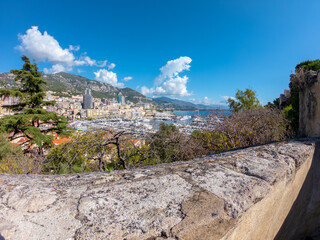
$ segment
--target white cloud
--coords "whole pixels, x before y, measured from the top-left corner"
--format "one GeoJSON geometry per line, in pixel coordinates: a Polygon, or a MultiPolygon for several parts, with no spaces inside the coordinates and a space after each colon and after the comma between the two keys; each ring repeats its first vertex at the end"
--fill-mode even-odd
{"type": "Polygon", "coordinates": [[[105,61],[97,61],[97,65],[95,66],[101,67],[105,67],[107,64],[107,60],[103,60],[105,61]]]}
{"type": "Polygon", "coordinates": [[[226,101],[228,101],[229,98],[235,100],[235,98],[230,96],[220,96],[226,101]]]}
{"type": "Polygon", "coordinates": [[[111,70],[115,68],[117,66],[113,63],[111,63],[108,65],[108,69],[111,70]]]}
{"type": "Polygon", "coordinates": [[[56,64],[58,63],[63,64],[72,65],[75,58],[73,54],[67,49],[63,49],[59,44],[57,40],[56,40],[45,31],[43,34],[39,31],[37,26],[34,26],[27,30],[25,35],[18,35],[21,43],[17,48],[22,52],[28,54],[32,58],[34,58],[39,61],[48,61],[56,64]]]}
{"type": "Polygon", "coordinates": [[[164,80],[168,78],[172,78],[176,76],[178,76],[178,74],[185,70],[189,70],[191,66],[190,65],[192,59],[189,57],[184,56],[186,57],[182,57],[172,60],[168,61],[166,65],[160,68],[161,73],[155,80],[155,85],[157,85],[161,84],[164,80]]]}
{"type": "Polygon", "coordinates": [[[181,57],[176,59],[168,61],[166,65],[160,68],[161,73],[155,80],[154,84],[155,86],[151,88],[147,88],[146,86],[141,87],[141,93],[145,95],[170,96],[191,96],[187,89],[187,84],[189,77],[185,76],[180,77],[179,74],[185,70],[189,70],[192,59],[188,57],[181,57]]]}
{"type": "MultiPolygon", "coordinates": [[[[55,38],[47,33],[45,30],[43,34],[39,31],[37,26],[33,26],[27,30],[25,34],[21,35],[20,33],[18,36],[21,43],[17,48],[23,53],[30,57],[35,59],[38,61],[48,62],[53,64],[52,69],[43,69],[47,72],[56,72],[63,69],[63,71],[72,71],[72,67],[81,66],[90,66],[105,67],[107,64],[107,60],[99,61],[92,59],[84,53],[81,57],[76,58],[72,51],[80,51],[80,46],[69,45],[69,48],[63,49],[55,38]]],[[[114,66],[116,65],[112,63],[114,66]]]]}
{"type": "Polygon", "coordinates": [[[93,59],[92,59],[88,56],[83,56],[81,57],[77,60],[74,61],[74,65],[77,66],[81,66],[85,65],[90,66],[105,67],[107,64],[107,60],[103,61],[97,61],[93,59]]]}
{"type": "Polygon", "coordinates": [[[61,64],[54,64],[56,65],[51,65],[53,66],[49,69],[45,68],[43,70],[45,74],[52,74],[56,73],[63,72],[71,71],[72,69],[71,67],[65,66],[61,64]]]}
{"type": "Polygon", "coordinates": [[[79,51],[80,50],[80,46],[78,44],[77,46],[69,45],[69,50],[72,51],[79,51]]]}
{"type": "Polygon", "coordinates": [[[129,77],[124,77],[123,81],[125,81],[125,82],[133,79],[132,78],[131,76],[127,76],[129,77]]]}
{"type": "Polygon", "coordinates": [[[117,78],[117,74],[111,71],[109,71],[106,69],[101,69],[96,72],[94,72],[95,76],[95,80],[107,83],[112,85],[113,86],[122,88],[124,85],[123,83],[119,83],[117,78]]]}
{"type": "Polygon", "coordinates": [[[225,96],[219,96],[223,99],[221,100],[215,100],[206,96],[202,98],[192,98],[187,100],[189,101],[196,104],[212,105],[216,105],[227,106],[228,104],[227,99],[230,98],[234,99],[233,97],[225,96]]]}
{"type": "Polygon", "coordinates": [[[207,105],[216,104],[216,103],[213,99],[209,98],[206,96],[203,98],[192,98],[188,100],[191,101],[193,103],[198,104],[202,104],[207,105]]]}

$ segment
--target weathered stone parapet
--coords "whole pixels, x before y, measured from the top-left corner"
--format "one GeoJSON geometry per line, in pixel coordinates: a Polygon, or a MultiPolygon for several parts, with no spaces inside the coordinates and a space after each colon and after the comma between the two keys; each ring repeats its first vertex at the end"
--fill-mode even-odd
{"type": "Polygon", "coordinates": [[[217,154],[185,162],[158,165],[153,167],[107,173],[95,173],[76,175],[0,175],[0,238],[9,239],[137,239],[238,239],[274,239],[287,216],[302,186],[311,164],[315,147],[314,142],[291,141],[270,144],[217,154]]]}

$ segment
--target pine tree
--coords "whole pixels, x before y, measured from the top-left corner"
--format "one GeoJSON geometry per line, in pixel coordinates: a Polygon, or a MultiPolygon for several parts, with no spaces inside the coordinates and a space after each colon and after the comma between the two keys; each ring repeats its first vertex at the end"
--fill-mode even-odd
{"type": "Polygon", "coordinates": [[[71,129],[67,127],[67,119],[53,112],[48,111],[44,109],[44,106],[51,106],[56,103],[53,101],[44,101],[45,93],[42,87],[46,83],[42,77],[42,73],[39,71],[36,63],[31,63],[28,57],[22,56],[24,63],[22,69],[10,70],[15,76],[15,80],[18,84],[19,88],[7,89],[0,89],[0,96],[5,97],[13,97],[17,99],[19,103],[2,106],[16,113],[13,115],[7,115],[0,119],[0,132],[9,133],[9,140],[11,141],[22,136],[28,139],[26,143],[28,146],[35,145],[39,155],[43,155],[43,149],[52,145],[53,136],[47,133],[55,133],[68,136],[70,133],[71,129]]]}

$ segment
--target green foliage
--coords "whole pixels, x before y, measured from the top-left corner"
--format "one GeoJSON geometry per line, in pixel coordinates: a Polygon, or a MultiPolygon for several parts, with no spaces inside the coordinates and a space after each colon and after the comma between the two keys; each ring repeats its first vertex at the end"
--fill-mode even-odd
{"type": "Polygon", "coordinates": [[[196,132],[192,133],[202,137],[203,146],[207,153],[214,153],[247,146],[282,140],[290,136],[290,133],[287,122],[280,110],[269,108],[259,108],[250,110],[242,112],[236,112],[226,118],[223,122],[219,123],[213,131],[196,132]]]}
{"type": "Polygon", "coordinates": [[[54,173],[56,174],[73,173],[87,172],[96,171],[100,169],[93,163],[98,160],[98,158],[102,159],[105,155],[111,152],[110,146],[102,146],[99,144],[95,144],[101,141],[103,134],[101,133],[94,133],[90,132],[88,133],[78,134],[74,134],[71,138],[71,142],[64,143],[60,145],[53,148],[48,154],[42,170],[45,173],[54,173]]]}
{"type": "Polygon", "coordinates": [[[150,146],[152,151],[154,152],[158,162],[164,162],[168,163],[173,161],[174,156],[178,153],[178,148],[179,140],[180,142],[182,136],[174,124],[168,125],[163,122],[159,124],[159,129],[156,133],[151,136],[152,140],[151,144],[150,146]]]}
{"type": "Polygon", "coordinates": [[[23,154],[23,152],[21,148],[13,145],[5,138],[3,134],[0,134],[0,174],[4,173],[15,174],[23,173],[27,173],[31,172],[34,166],[33,160],[30,158],[23,154]]]}
{"type": "Polygon", "coordinates": [[[120,135],[121,132],[111,134],[110,132],[88,132],[75,134],[71,138],[71,142],[66,143],[55,147],[50,151],[43,166],[42,173],[52,173],[56,174],[85,172],[98,171],[111,171],[115,169],[121,169],[155,164],[153,155],[151,154],[149,146],[144,145],[140,146],[134,146],[131,135],[120,135]]]}
{"type": "Polygon", "coordinates": [[[305,69],[306,71],[311,70],[316,71],[320,69],[320,61],[318,58],[317,60],[309,61],[311,60],[304,61],[297,65],[296,64],[296,69],[305,69]]]}
{"type": "Polygon", "coordinates": [[[183,135],[176,126],[172,124],[168,125],[164,123],[161,123],[158,131],[150,136],[150,140],[146,143],[150,146],[150,152],[154,155],[153,163],[168,163],[178,161],[184,161],[204,154],[202,145],[201,134],[196,132],[192,135],[188,136],[183,135]]]}
{"type": "Polygon", "coordinates": [[[12,154],[17,152],[21,152],[21,149],[13,145],[5,138],[3,134],[0,134],[0,160],[2,160],[8,154],[12,154]]]}
{"type": "Polygon", "coordinates": [[[235,99],[229,98],[228,100],[229,106],[232,111],[237,112],[246,110],[256,108],[260,106],[259,100],[256,97],[256,95],[254,91],[250,89],[247,88],[245,91],[239,90],[238,90],[236,94],[235,99]]]}
{"type": "Polygon", "coordinates": [[[217,129],[218,130],[212,131],[202,131],[204,132],[194,131],[193,134],[194,136],[195,134],[202,139],[202,146],[205,150],[206,154],[210,153],[214,153],[228,150],[232,147],[228,146],[230,145],[229,140],[226,134],[221,131],[217,129]]]}
{"type": "Polygon", "coordinates": [[[52,149],[47,158],[43,168],[43,173],[73,173],[95,171],[111,171],[115,169],[121,169],[145,166],[178,161],[183,161],[211,153],[219,152],[241,147],[281,140],[285,139],[288,135],[288,124],[279,110],[266,108],[258,108],[241,112],[237,112],[225,118],[223,122],[217,123],[215,130],[209,131],[195,131],[189,136],[183,135],[176,126],[161,123],[157,132],[147,137],[146,144],[137,146],[133,145],[133,137],[129,135],[121,135],[121,132],[110,134],[94,132],[76,134],[71,137],[72,141],[56,147],[52,149]]]}
{"type": "Polygon", "coordinates": [[[47,83],[42,79],[42,73],[38,71],[37,63],[32,64],[26,56],[21,56],[24,63],[22,69],[16,70],[11,70],[11,73],[15,74],[15,81],[19,83],[19,88],[15,88],[10,90],[0,89],[0,96],[9,97],[14,97],[18,98],[18,104],[2,106],[16,112],[14,115],[7,115],[0,119],[0,132],[13,133],[9,140],[15,139],[19,134],[23,134],[23,136],[27,137],[29,145],[36,144],[38,147],[38,152],[43,154],[43,147],[47,147],[51,145],[52,140],[52,136],[46,134],[49,132],[54,132],[61,134],[68,135],[71,129],[66,126],[67,119],[54,113],[43,109],[43,106],[54,105],[54,101],[44,101],[45,93],[42,86],[47,83]],[[45,128],[41,127],[41,125],[49,125],[45,128]]]}
{"type": "Polygon", "coordinates": [[[146,145],[142,145],[141,147],[135,148],[131,148],[127,151],[126,152],[127,166],[129,167],[133,166],[134,167],[139,167],[143,166],[154,165],[158,163],[156,158],[153,155],[150,150],[150,147],[146,145]]]}
{"type": "Polygon", "coordinates": [[[276,109],[281,109],[280,102],[279,103],[279,98],[277,98],[272,102],[273,103],[269,102],[263,107],[267,108],[276,109]]]}
{"type": "Polygon", "coordinates": [[[283,109],[288,120],[294,132],[297,133],[299,128],[299,89],[296,83],[292,82],[291,81],[289,85],[290,89],[290,97],[286,103],[285,102],[284,109],[283,109]]]}

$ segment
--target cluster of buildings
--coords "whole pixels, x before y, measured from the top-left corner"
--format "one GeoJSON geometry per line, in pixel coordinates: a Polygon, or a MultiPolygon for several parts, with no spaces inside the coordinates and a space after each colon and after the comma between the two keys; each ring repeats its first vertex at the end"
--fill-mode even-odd
{"type": "MultiPolygon", "coordinates": [[[[87,88],[85,91],[84,95],[79,95],[68,97],[55,96],[53,91],[47,91],[45,101],[54,101],[56,102],[54,106],[45,106],[44,108],[49,111],[55,112],[66,117],[71,120],[90,119],[113,119],[117,118],[126,119],[140,119],[145,118],[149,119],[170,120],[176,115],[171,111],[158,111],[152,104],[139,102],[135,104],[129,101],[128,102],[120,91],[118,94],[117,99],[97,98],[92,98],[91,89],[87,88]]],[[[11,110],[3,107],[3,105],[12,105],[18,103],[19,99],[11,97],[0,97],[0,117],[7,115],[14,114],[11,110]]]]}
{"type": "Polygon", "coordinates": [[[290,97],[291,95],[290,90],[284,90],[284,94],[280,94],[279,101],[279,103],[280,107],[283,103],[287,102],[287,101],[290,97]]]}
{"type": "Polygon", "coordinates": [[[87,88],[83,96],[79,95],[70,97],[62,97],[52,96],[53,92],[48,91],[46,95],[46,100],[50,101],[55,100],[56,102],[55,106],[50,106],[46,107],[47,110],[55,112],[68,118],[72,120],[87,119],[92,119],[105,118],[109,119],[120,118],[136,119],[145,118],[153,118],[159,116],[159,112],[155,109],[153,105],[149,103],[139,103],[135,104],[125,99],[121,92],[118,93],[117,99],[95,98],[94,99],[91,93],[91,90],[87,88]]]}

